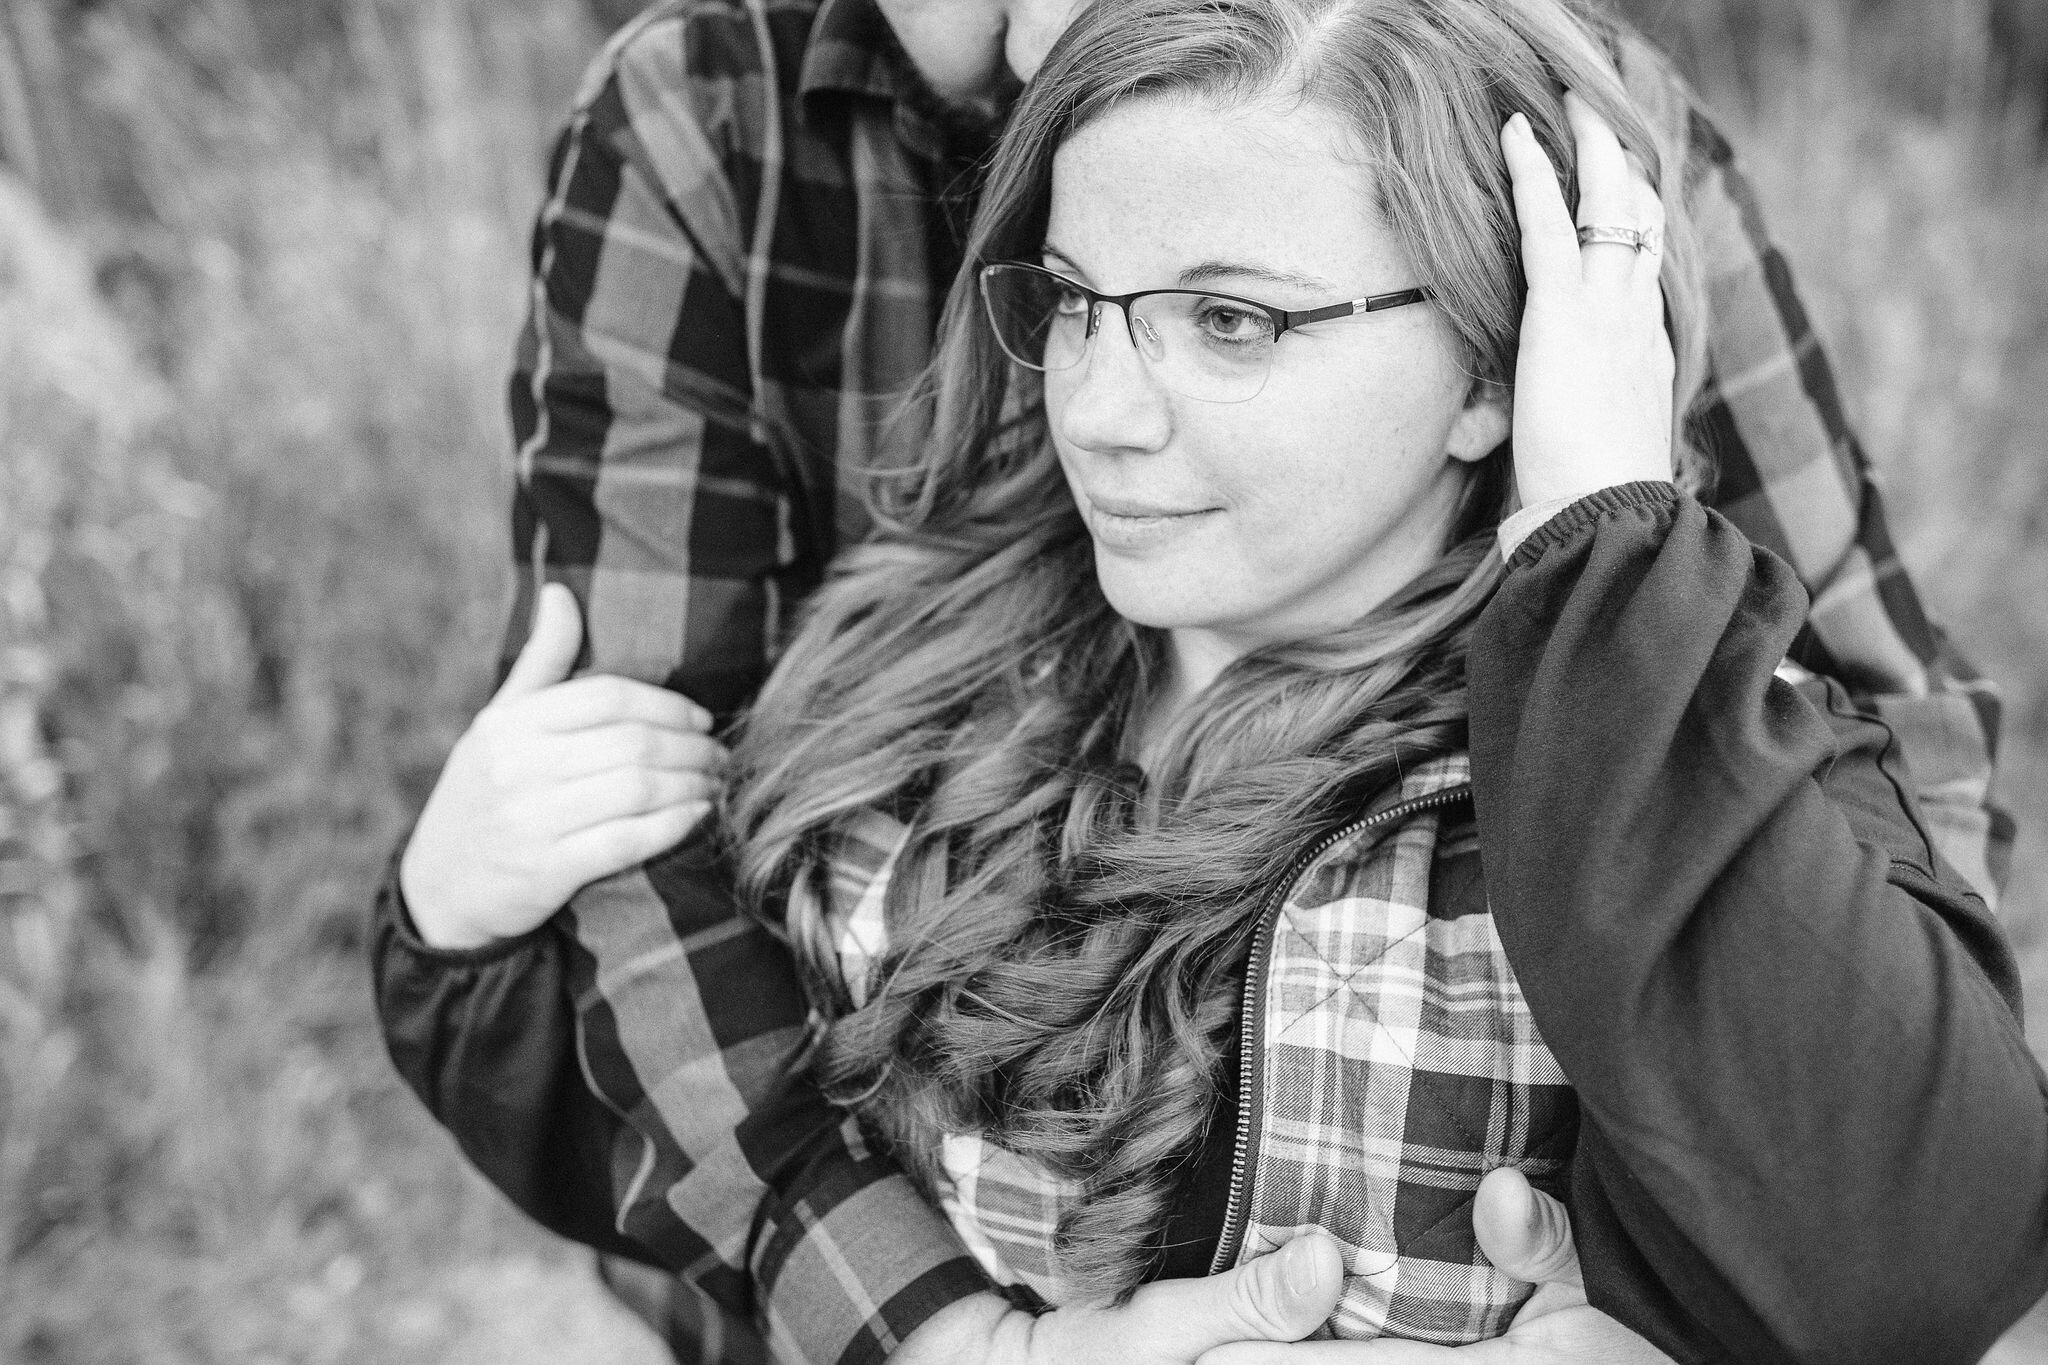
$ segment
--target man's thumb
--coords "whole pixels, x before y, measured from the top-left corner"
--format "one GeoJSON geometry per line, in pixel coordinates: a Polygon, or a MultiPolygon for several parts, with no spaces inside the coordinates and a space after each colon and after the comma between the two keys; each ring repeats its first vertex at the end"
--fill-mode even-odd
{"type": "Polygon", "coordinates": [[[1473,1223],[1480,1248],[1495,1266],[1512,1277],[1532,1283],[1582,1286],[1582,1277],[1567,1210],[1559,1201],[1535,1189],[1519,1171],[1506,1166],[1488,1173],[1479,1186],[1474,1202],[1473,1223]]]}
{"type": "Polygon", "coordinates": [[[1343,1289],[1344,1257],[1334,1239],[1311,1232],[1293,1239],[1278,1251],[1204,1280],[1178,1282],[1197,1292],[1196,1301],[1188,1304],[1173,1335],[1189,1337],[1190,1358],[1212,1347],[1238,1341],[1294,1342],[1308,1335],[1332,1314],[1343,1289]]]}
{"type": "Polygon", "coordinates": [[[573,593],[560,583],[545,583],[538,593],[530,634],[492,701],[512,700],[566,679],[572,670],[582,642],[581,613],[573,593]]]}

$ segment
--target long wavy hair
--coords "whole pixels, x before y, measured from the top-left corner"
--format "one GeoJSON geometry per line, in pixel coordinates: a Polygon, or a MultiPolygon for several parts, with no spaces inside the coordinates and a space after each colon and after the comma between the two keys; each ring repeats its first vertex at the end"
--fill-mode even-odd
{"type": "Polygon", "coordinates": [[[1478,381],[1510,387],[1524,290],[1499,127],[1522,110],[1575,194],[1563,88],[1587,97],[1665,189],[1670,224],[1663,271],[1678,362],[1676,411],[1688,409],[1701,369],[1694,250],[1676,193],[1682,167],[1631,104],[1609,60],[1613,31],[1568,0],[1097,0],[1065,32],[1023,95],[995,156],[916,412],[925,437],[870,490],[878,537],[843,556],[758,699],[738,744],[729,812],[744,890],[764,915],[783,920],[832,1023],[816,1065],[828,1092],[855,1108],[917,1176],[936,1182],[941,1135],[972,1130],[1074,1182],[1080,1195],[1053,1239],[1063,1300],[1120,1298],[1154,1271],[1178,1174],[1204,1134],[1258,904],[1306,841],[1420,760],[1464,745],[1466,640],[1503,572],[1492,534],[1511,497],[1507,447],[1475,466],[1440,560],[1349,628],[1244,656],[1179,712],[1134,766],[1135,725],[1164,672],[1163,636],[1117,617],[1096,585],[1089,539],[1051,451],[1035,379],[1003,357],[977,307],[975,263],[1038,255],[1047,221],[1055,152],[1073,132],[1122,102],[1173,92],[1222,104],[1277,97],[1336,110],[1366,156],[1384,220],[1403,240],[1478,381]],[[811,897],[789,895],[851,821],[877,807],[909,825],[885,898],[888,948],[857,1004],[811,897]]]}

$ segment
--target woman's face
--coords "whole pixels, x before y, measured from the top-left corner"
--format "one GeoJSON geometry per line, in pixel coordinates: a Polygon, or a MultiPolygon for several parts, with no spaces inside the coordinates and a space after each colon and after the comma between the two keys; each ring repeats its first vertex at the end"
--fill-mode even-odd
{"type": "MultiPolygon", "coordinates": [[[[1353,623],[1442,553],[1463,483],[1462,462],[1483,458],[1507,432],[1500,400],[1475,403],[1453,334],[1436,307],[1427,303],[1306,326],[1278,339],[1264,387],[1249,401],[1205,403],[1166,388],[1133,345],[1121,314],[1109,307],[1084,361],[1043,381],[1049,427],[1070,488],[1093,536],[1099,581],[1112,607],[1131,621],[1172,630],[1177,646],[1225,661],[1267,643],[1312,637],[1353,623]]],[[[1044,264],[1105,294],[1195,284],[1295,311],[1419,285],[1406,248],[1375,213],[1372,183],[1335,116],[1315,106],[1219,105],[1168,95],[1126,102],[1078,131],[1057,152],[1044,264]]]]}

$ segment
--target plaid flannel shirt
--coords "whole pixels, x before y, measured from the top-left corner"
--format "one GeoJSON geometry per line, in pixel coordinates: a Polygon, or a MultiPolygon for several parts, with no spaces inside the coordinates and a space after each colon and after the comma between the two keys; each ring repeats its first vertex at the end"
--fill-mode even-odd
{"type": "MultiPolygon", "coordinates": [[[[789,604],[814,585],[836,549],[864,533],[859,481],[880,440],[880,418],[922,365],[955,257],[963,167],[911,95],[901,58],[872,0],[664,0],[619,33],[592,67],[556,151],[534,238],[532,305],[511,386],[517,477],[512,523],[517,588],[506,658],[524,637],[539,583],[564,580],[584,602],[588,667],[666,684],[730,715],[766,675],[789,604]]],[[[971,1258],[849,1123],[835,1130],[839,1154],[770,1180],[775,1162],[733,1140],[802,1056],[788,1001],[770,1005],[731,978],[736,928],[666,903],[660,876],[644,868],[587,888],[567,915],[584,1066],[632,1098],[618,1152],[619,1225],[701,1284],[748,1276],[778,1351],[797,1362],[876,1359],[928,1314],[980,1282],[971,1258]],[[634,970],[598,975],[597,962],[632,962],[634,970]]],[[[1828,366],[1724,143],[1655,54],[1633,48],[1619,55],[1637,96],[1694,148],[1689,190],[1711,271],[1712,379],[1701,428],[1723,471],[1718,504],[1751,538],[1789,558],[1814,595],[1799,661],[1850,683],[1903,737],[1945,853],[1989,893],[2000,838],[1987,803],[1996,703],[1928,622],[1894,552],[1870,470],[1846,426],[1828,366]]]]}
{"type": "MultiPolygon", "coordinates": [[[[1317,1227],[1338,1241],[1348,1262],[1344,1293],[1317,1337],[1359,1339],[1389,1336],[1457,1346],[1501,1335],[1535,1287],[1502,1274],[1480,1253],[1467,1209],[1483,1175],[1504,1164],[1558,1189],[1577,1135],[1577,1107],[1565,1075],[1542,1040],[1508,961],[1478,880],[1445,869],[1476,864],[1479,845],[1469,817],[1446,820],[1443,808],[1469,792],[1470,761],[1456,753],[1419,764],[1302,867],[1269,910],[1247,979],[1248,1062],[1237,1104],[1248,1145],[1240,1228],[1226,1229],[1224,1251],[1239,1265],[1317,1227]]],[[[942,1140],[938,1202],[990,1278],[1056,1306],[1070,1298],[1060,1282],[1052,1236],[1079,1193],[1073,1182],[970,1131],[942,1140]]],[[[835,962],[847,1002],[860,1005],[888,940],[882,900],[907,826],[875,811],[844,828],[801,894],[815,903],[790,919],[822,931],[815,961],[835,962]]]]}

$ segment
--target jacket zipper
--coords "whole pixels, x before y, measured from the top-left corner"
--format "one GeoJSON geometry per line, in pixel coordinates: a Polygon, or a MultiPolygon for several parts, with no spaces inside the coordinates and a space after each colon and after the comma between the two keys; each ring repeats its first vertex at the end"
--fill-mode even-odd
{"type": "Polygon", "coordinates": [[[1375,815],[1356,820],[1319,839],[1294,862],[1269,895],[1260,912],[1260,922],[1246,970],[1240,1022],[1239,1103],[1230,1188],[1221,1236],[1209,1270],[1214,1275],[1234,1264],[1243,1240],[1246,1205],[1255,1162],[1251,1139],[1262,1119],[1254,1069],[1260,1059],[1263,1045],[1263,1009],[1258,1007],[1278,914],[1287,892],[1315,862],[1340,842],[1364,830],[1427,809],[1448,805],[1470,793],[1469,781],[1401,803],[1375,815]]]}

